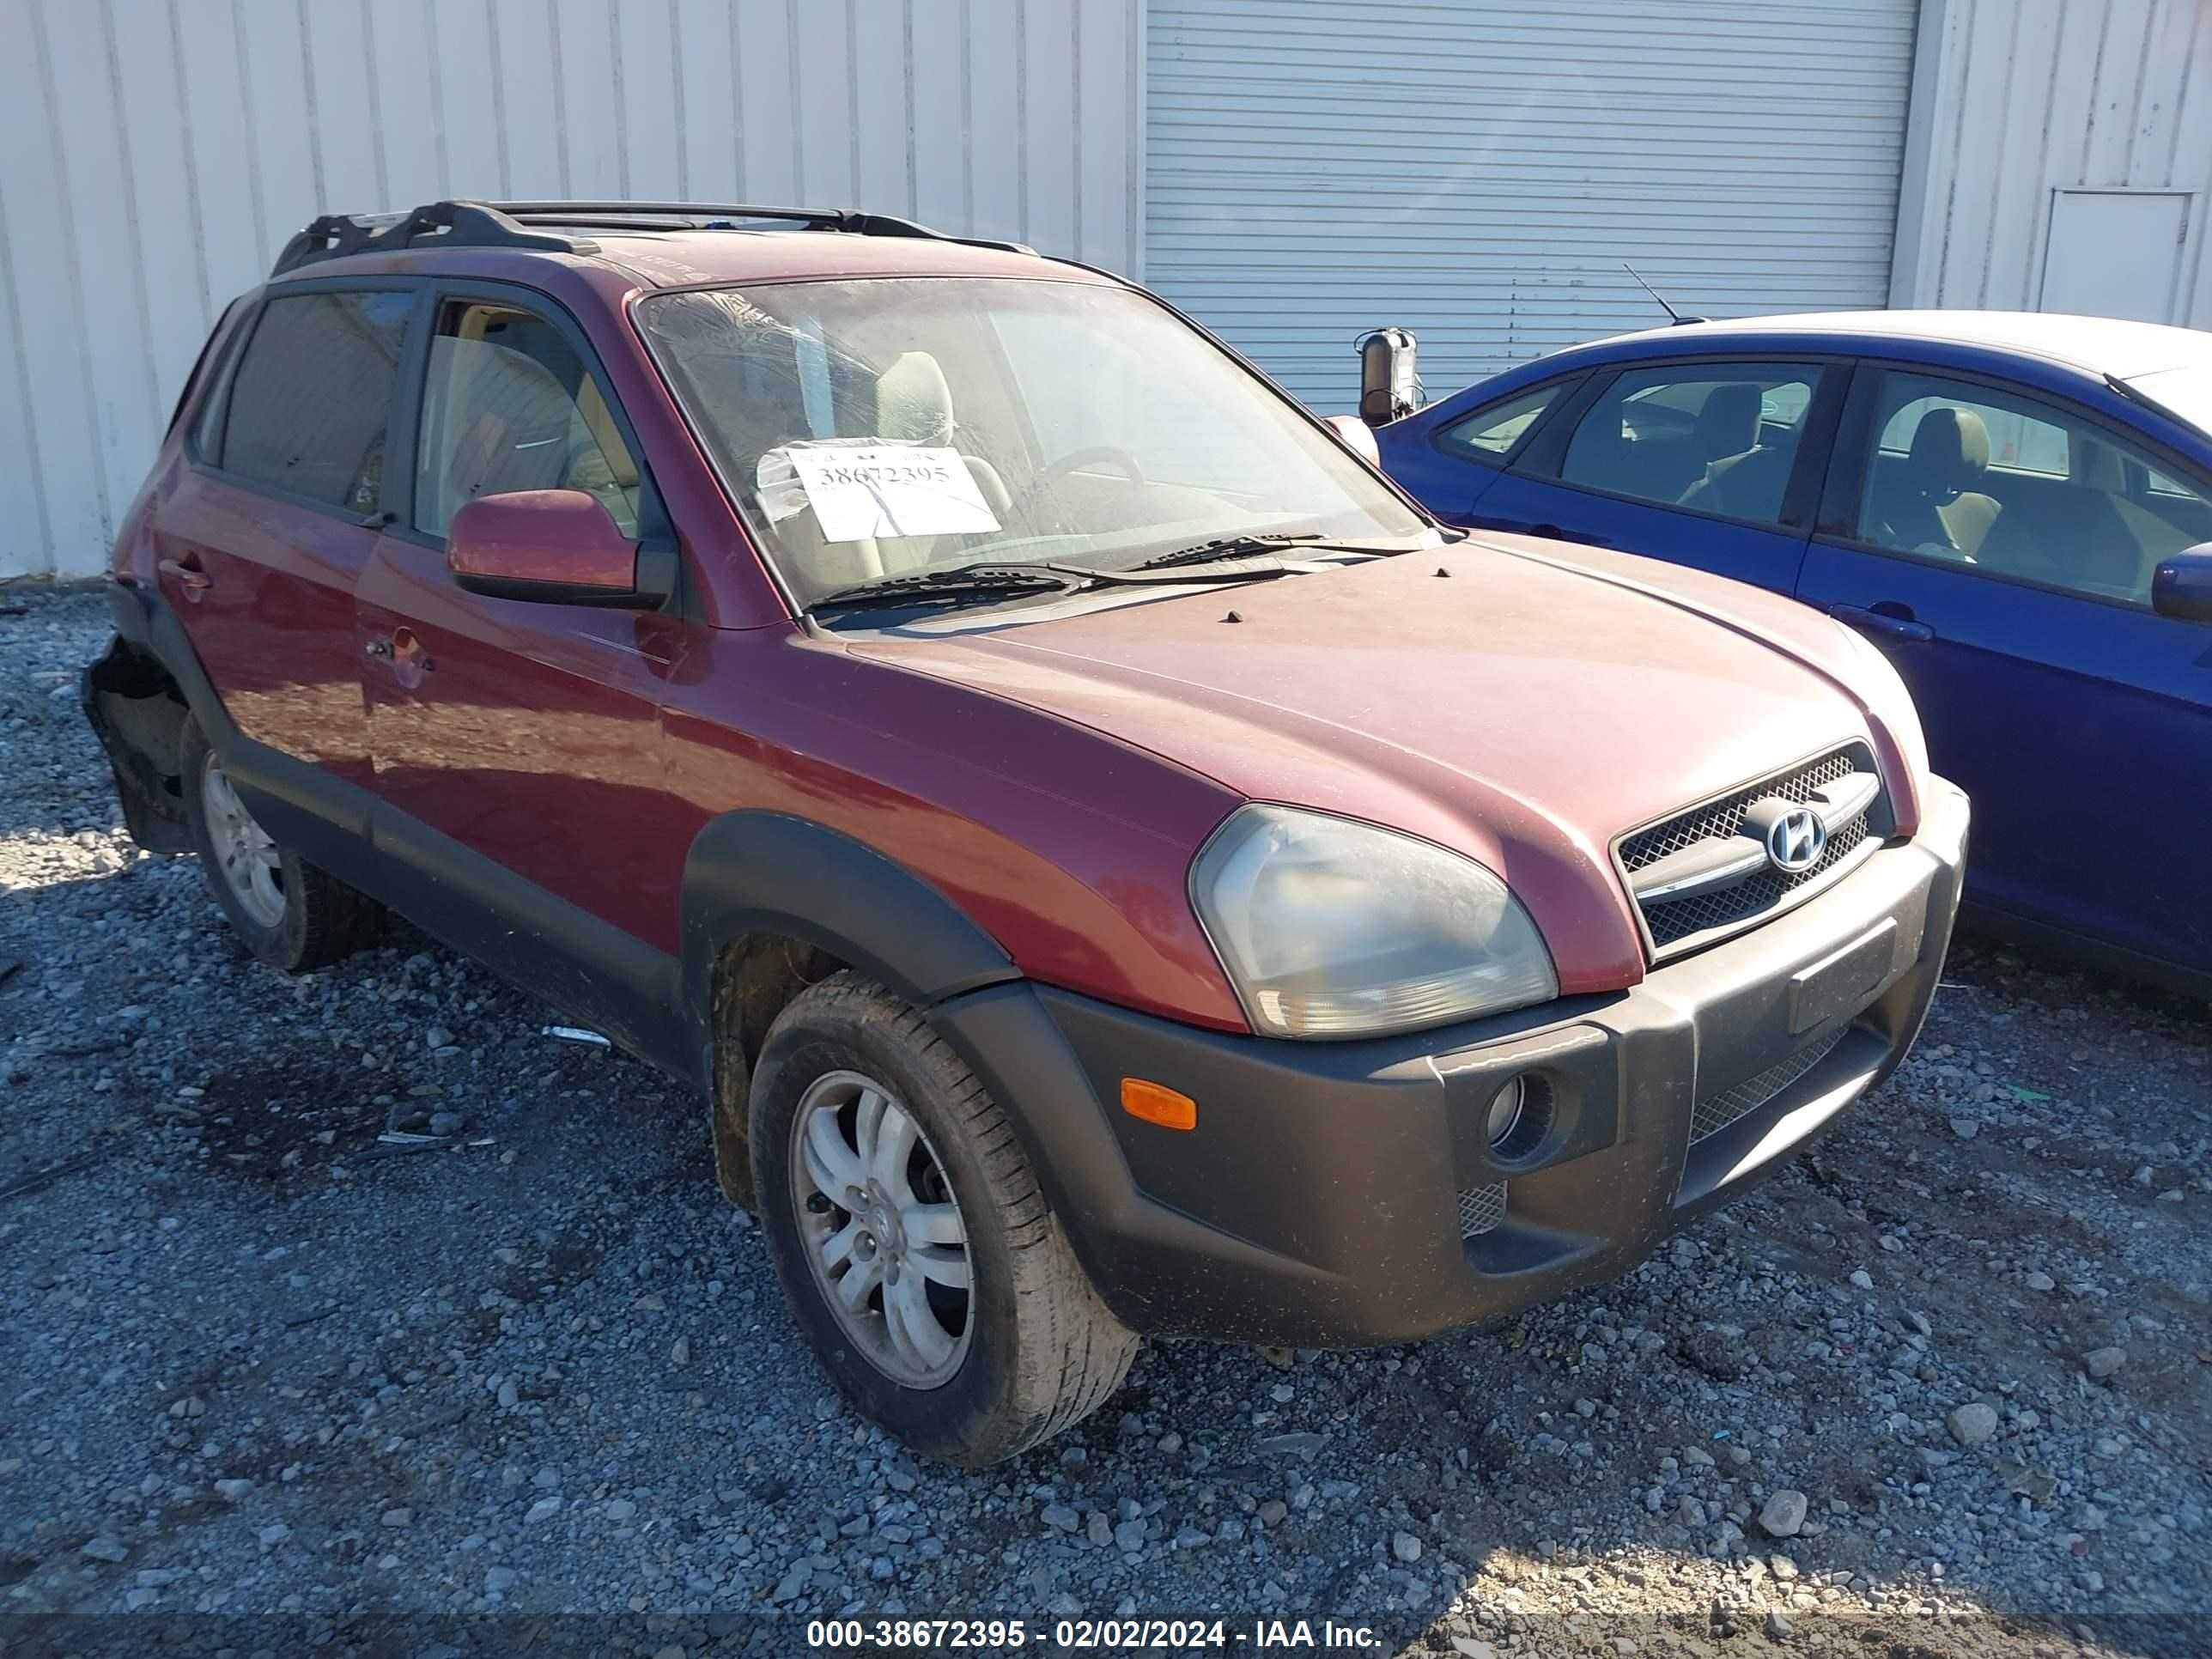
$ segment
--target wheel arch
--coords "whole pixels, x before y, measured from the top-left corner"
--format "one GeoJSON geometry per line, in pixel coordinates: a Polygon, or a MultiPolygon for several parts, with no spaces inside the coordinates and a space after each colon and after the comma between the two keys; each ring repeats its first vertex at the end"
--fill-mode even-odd
{"type": "Polygon", "coordinates": [[[860,973],[921,1010],[973,990],[1021,977],[1008,953],[951,899],[916,874],[846,833],[792,814],[744,809],[714,818],[695,838],[686,859],[681,892],[681,937],[685,1003],[706,1042],[699,1068],[711,1094],[717,1177],[726,1197],[749,1206],[752,1198],[746,1139],[751,1062],[770,1024],[799,990],[843,968],[860,973]]]}
{"type": "Polygon", "coordinates": [[[82,708],[108,758],[129,834],[139,846],[155,853],[182,853],[191,849],[182,798],[185,785],[179,757],[184,730],[191,711],[182,686],[157,654],[118,634],[111,639],[107,651],[80,673],[79,695],[82,708]]]}

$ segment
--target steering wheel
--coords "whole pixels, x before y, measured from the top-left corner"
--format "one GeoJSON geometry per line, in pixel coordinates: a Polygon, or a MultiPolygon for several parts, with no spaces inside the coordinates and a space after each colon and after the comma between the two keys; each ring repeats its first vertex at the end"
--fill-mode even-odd
{"type": "Polygon", "coordinates": [[[1019,499],[1012,504],[1008,515],[1018,521],[1028,521],[1030,507],[1050,486],[1084,467],[1102,463],[1119,468],[1132,483],[1142,487],[1147,483],[1139,462],[1132,453],[1120,447],[1103,445],[1079,448],[1047,465],[1034,475],[1019,499]]]}
{"type": "Polygon", "coordinates": [[[1048,465],[1032,477],[1030,492],[1092,464],[1104,463],[1118,466],[1132,482],[1141,485],[1146,483],[1140,465],[1133,455],[1120,447],[1102,445],[1080,448],[1048,465]]]}

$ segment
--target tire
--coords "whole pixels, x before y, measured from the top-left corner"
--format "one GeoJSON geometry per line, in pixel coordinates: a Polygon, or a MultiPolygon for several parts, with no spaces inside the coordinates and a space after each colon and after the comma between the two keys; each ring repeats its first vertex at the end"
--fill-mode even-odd
{"type": "Polygon", "coordinates": [[[198,854],[211,894],[252,954],[266,965],[292,973],[327,966],[374,939],[380,932],[383,911],[374,902],[273,842],[240,803],[197,719],[185,722],[179,744],[184,803],[193,850],[198,854]],[[235,880],[228,872],[257,867],[267,879],[251,873],[235,880]]]}
{"type": "Polygon", "coordinates": [[[1097,1410],[1121,1382],[1135,1355],[1138,1340],[1104,1306],[1076,1259],[1003,1110],[918,1012],[872,981],[842,971],[799,993],[771,1026],[753,1071],[750,1141],[757,1199],[773,1260],[794,1316],[834,1382],[862,1413],[920,1455],[978,1468],[1008,1458],[1066,1429],[1097,1410]],[[872,1090],[887,1103],[877,1110],[878,1172],[896,1166],[894,1196],[917,1200],[907,1208],[841,1187],[855,1206],[839,1206],[823,1193],[823,1134],[845,1135],[836,1156],[859,1153],[858,1129],[872,1090]],[[949,1358],[912,1340],[914,1294],[926,1293],[940,1334],[958,1331],[949,1358]],[[871,1261],[878,1276],[853,1316],[833,1306],[831,1285],[854,1285],[871,1261]],[[903,1112],[917,1133],[900,1158],[893,1112],[903,1112]],[[945,1243],[948,1200],[965,1235],[958,1249],[945,1243]],[[842,1265],[821,1265],[858,1228],[842,1265]],[[958,1277],[964,1257],[966,1297],[942,1280],[958,1277]],[[894,1319],[892,1279],[905,1289],[894,1319]]]}

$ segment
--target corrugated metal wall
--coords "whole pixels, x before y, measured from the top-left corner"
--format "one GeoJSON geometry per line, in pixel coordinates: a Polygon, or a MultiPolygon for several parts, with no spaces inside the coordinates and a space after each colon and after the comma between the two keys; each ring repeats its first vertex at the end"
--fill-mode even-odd
{"type": "Polygon", "coordinates": [[[1914,0],[1152,0],[1148,42],[1147,278],[1321,408],[1350,410],[1357,390],[1352,339],[1372,325],[1401,323],[1419,335],[1424,379],[1435,392],[1560,346],[1664,319],[1620,267],[1627,258],[1681,309],[1717,316],[1884,303],[1915,45],[1914,0]]]}
{"type": "Polygon", "coordinates": [[[1129,270],[1139,263],[1141,0],[0,0],[0,574],[98,568],[207,330],[228,297],[256,283],[286,237],[320,210],[400,208],[446,196],[664,198],[867,205],[1129,270]]]}
{"type": "MultiPolygon", "coordinates": [[[[2040,310],[2056,193],[2070,189],[2168,190],[2189,194],[2172,321],[2212,328],[2212,256],[2207,256],[2204,222],[2212,210],[2212,0],[1930,0],[1915,111],[1914,167],[1901,217],[1893,304],[2040,310]]],[[[2115,246],[2108,257],[2140,259],[2159,251],[2115,246]]]]}

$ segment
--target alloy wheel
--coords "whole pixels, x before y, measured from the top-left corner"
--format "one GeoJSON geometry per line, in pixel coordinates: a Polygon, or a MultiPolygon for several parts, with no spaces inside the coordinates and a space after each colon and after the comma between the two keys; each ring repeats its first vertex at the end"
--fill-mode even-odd
{"type": "Polygon", "coordinates": [[[210,841],[225,881],[248,916],[260,927],[275,928],[283,921],[286,902],[280,855],[276,844],[246,808],[213,753],[209,754],[199,785],[210,841]]]}
{"type": "Polygon", "coordinates": [[[808,1261],[827,1304],[846,1334],[879,1370],[905,1387],[930,1389],[950,1381],[966,1356],[974,1322],[972,1269],[965,1222],[943,1165],[920,1125],[886,1085],[856,1072],[825,1073],[807,1088],[793,1116],[789,1166],[797,1215],[808,1261]]]}

